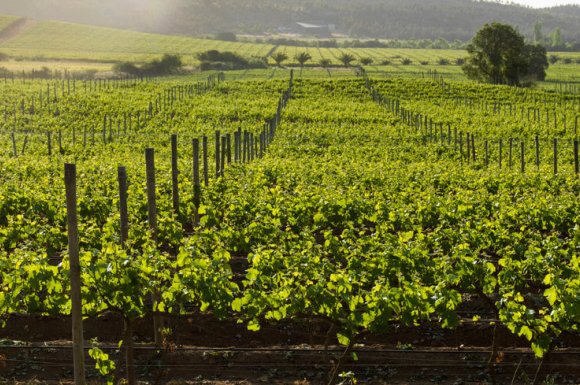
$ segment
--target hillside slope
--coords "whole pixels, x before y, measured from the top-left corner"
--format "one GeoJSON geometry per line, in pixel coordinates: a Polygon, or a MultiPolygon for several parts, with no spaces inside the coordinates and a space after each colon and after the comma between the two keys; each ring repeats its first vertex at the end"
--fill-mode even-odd
{"type": "Polygon", "coordinates": [[[395,0],[237,0],[233,2],[229,0],[88,0],[80,2],[75,0],[20,0],[16,2],[0,2],[0,12],[42,19],[53,19],[133,29],[141,31],[195,35],[226,31],[257,33],[277,31],[281,27],[292,27],[299,21],[325,22],[335,24],[339,32],[356,37],[375,37],[404,39],[437,38],[468,40],[485,22],[498,21],[514,24],[523,33],[531,37],[536,22],[540,22],[546,35],[558,27],[566,40],[580,40],[580,6],[568,6],[542,9],[538,10],[520,6],[468,0],[437,0],[428,1],[410,0],[403,2],[395,0]]]}

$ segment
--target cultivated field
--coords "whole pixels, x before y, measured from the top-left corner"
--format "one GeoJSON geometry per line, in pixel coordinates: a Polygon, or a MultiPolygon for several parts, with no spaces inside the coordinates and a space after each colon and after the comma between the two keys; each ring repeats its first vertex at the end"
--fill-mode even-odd
{"type": "MultiPolygon", "coordinates": [[[[59,384],[72,382],[71,313],[79,309],[84,320],[87,376],[96,382],[200,384],[355,384],[425,384],[542,383],[575,384],[579,382],[580,262],[580,168],[578,138],[580,96],[573,81],[544,84],[552,89],[520,89],[461,81],[455,65],[393,64],[360,68],[275,68],[159,78],[105,80],[0,78],[0,380],[59,384]],[[73,305],[75,273],[80,273],[80,309],[73,305]]],[[[56,56],[69,52],[94,61],[152,57],[195,47],[241,47],[261,55],[274,47],[154,36],[151,49],[138,33],[99,29],[47,22],[30,25],[18,36],[0,45],[0,50],[13,55],[45,49],[56,56]],[[64,33],[77,43],[66,44],[50,38],[64,33]],[[33,35],[45,30],[42,45],[33,35]]],[[[422,60],[457,59],[456,51],[352,50],[359,57],[422,60]]],[[[320,55],[337,57],[341,50],[320,50],[320,55]]]]}

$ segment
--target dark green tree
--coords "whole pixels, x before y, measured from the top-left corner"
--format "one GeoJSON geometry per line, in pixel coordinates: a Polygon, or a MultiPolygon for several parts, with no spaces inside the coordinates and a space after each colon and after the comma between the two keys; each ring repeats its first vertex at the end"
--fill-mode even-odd
{"type": "Polygon", "coordinates": [[[480,29],[467,47],[468,55],[462,69],[469,78],[480,81],[495,84],[505,84],[517,86],[521,85],[523,80],[527,82],[537,79],[542,81],[545,77],[545,71],[547,64],[545,49],[538,45],[526,45],[523,36],[512,27],[508,25],[498,23],[486,24],[480,29]]]}
{"type": "Polygon", "coordinates": [[[288,54],[287,56],[284,52],[278,51],[272,55],[272,58],[275,62],[278,67],[282,66],[282,62],[288,59],[288,54]]]}
{"type": "Polygon", "coordinates": [[[313,58],[312,57],[308,52],[300,52],[302,53],[298,53],[295,57],[296,61],[299,63],[300,67],[300,76],[302,76],[302,71],[305,63],[313,58]]]}
{"type": "Polygon", "coordinates": [[[349,67],[349,66],[352,62],[356,60],[356,59],[352,54],[346,53],[342,53],[338,58],[338,59],[345,67],[349,67]]]}

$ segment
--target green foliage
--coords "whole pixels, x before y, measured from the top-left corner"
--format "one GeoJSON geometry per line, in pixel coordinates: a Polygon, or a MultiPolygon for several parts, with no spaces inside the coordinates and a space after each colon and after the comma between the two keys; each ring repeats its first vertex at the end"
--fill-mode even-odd
{"type": "Polygon", "coordinates": [[[545,49],[540,46],[525,45],[523,36],[512,27],[508,25],[498,23],[486,24],[477,33],[467,48],[469,56],[463,66],[463,70],[469,78],[494,84],[505,84],[518,86],[525,80],[543,80],[545,76],[545,70],[548,66],[545,49]]]}
{"type": "Polygon", "coordinates": [[[133,75],[145,75],[154,76],[169,75],[178,73],[182,66],[181,58],[177,55],[164,54],[160,60],[156,59],[144,64],[139,67],[133,63],[128,62],[118,63],[112,67],[115,72],[133,75]]]}
{"type": "Polygon", "coordinates": [[[280,67],[284,61],[288,59],[288,55],[285,53],[281,51],[277,51],[272,55],[272,59],[275,61],[276,65],[280,67]]]}
{"type": "Polygon", "coordinates": [[[89,355],[95,362],[95,367],[104,378],[107,385],[114,385],[114,373],[116,366],[114,362],[110,359],[108,354],[104,353],[98,346],[97,340],[93,340],[91,349],[88,350],[89,355]]]}
{"type": "Polygon", "coordinates": [[[372,64],[373,63],[373,59],[369,57],[364,57],[360,59],[360,63],[363,65],[367,66],[372,64]]]}
{"type": "Polygon", "coordinates": [[[323,58],[319,61],[319,65],[323,68],[327,68],[330,67],[331,63],[331,60],[329,59],[323,58]]]}
{"type": "Polygon", "coordinates": [[[229,70],[253,68],[266,68],[266,63],[262,60],[249,60],[235,53],[227,51],[223,52],[215,50],[210,50],[208,51],[197,53],[197,59],[201,62],[200,67],[201,71],[208,70],[229,70]]]}
{"type": "Polygon", "coordinates": [[[355,56],[351,54],[343,52],[338,58],[338,59],[345,67],[349,67],[352,62],[356,60],[355,56]]]}
{"type": "Polygon", "coordinates": [[[295,58],[298,63],[299,63],[302,68],[306,62],[312,59],[312,57],[309,53],[305,52],[301,52],[297,54],[296,54],[295,58]]]}

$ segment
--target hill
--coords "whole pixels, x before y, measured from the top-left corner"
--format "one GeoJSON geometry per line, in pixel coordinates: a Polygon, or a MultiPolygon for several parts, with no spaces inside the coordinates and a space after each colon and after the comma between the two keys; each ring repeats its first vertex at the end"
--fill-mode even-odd
{"type": "Polygon", "coordinates": [[[517,5],[482,1],[460,0],[446,0],[428,1],[410,0],[403,2],[395,0],[276,0],[238,0],[234,2],[227,0],[90,0],[80,2],[75,0],[20,0],[16,2],[0,2],[0,12],[42,19],[53,19],[131,29],[140,31],[192,35],[200,35],[226,31],[241,33],[261,33],[292,29],[299,22],[334,24],[338,32],[354,37],[409,39],[424,39],[469,40],[482,24],[493,21],[505,22],[516,26],[524,34],[532,38],[534,26],[539,21],[546,36],[558,27],[566,40],[580,41],[580,6],[566,6],[542,9],[534,9],[517,5]]]}

